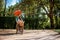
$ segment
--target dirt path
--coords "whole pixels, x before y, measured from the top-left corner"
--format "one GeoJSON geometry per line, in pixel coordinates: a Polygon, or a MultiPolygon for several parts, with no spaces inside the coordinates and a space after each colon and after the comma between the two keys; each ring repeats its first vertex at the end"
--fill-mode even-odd
{"type": "Polygon", "coordinates": [[[5,30],[2,30],[4,31],[0,30],[0,40],[60,40],[60,34],[57,34],[59,33],[52,31],[54,30],[24,30],[24,34],[23,35],[14,33],[17,31],[12,29],[7,30],[9,29],[5,30]]]}

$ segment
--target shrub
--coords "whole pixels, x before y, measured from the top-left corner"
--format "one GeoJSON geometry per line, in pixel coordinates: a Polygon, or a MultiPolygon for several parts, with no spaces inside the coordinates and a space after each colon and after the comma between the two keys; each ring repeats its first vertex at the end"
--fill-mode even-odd
{"type": "Polygon", "coordinates": [[[6,29],[6,28],[10,29],[15,28],[15,17],[0,17],[0,28],[4,29],[2,28],[6,29]]]}

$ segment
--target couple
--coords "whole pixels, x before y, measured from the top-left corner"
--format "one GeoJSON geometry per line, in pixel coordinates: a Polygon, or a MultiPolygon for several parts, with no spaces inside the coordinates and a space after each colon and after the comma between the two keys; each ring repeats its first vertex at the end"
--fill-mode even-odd
{"type": "Polygon", "coordinates": [[[16,19],[16,33],[24,34],[23,33],[24,26],[24,22],[21,17],[21,16],[17,16],[16,19]]]}

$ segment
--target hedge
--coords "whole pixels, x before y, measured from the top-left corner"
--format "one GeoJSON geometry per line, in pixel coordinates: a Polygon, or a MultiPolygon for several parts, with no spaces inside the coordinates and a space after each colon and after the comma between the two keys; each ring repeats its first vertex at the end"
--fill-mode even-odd
{"type": "Polygon", "coordinates": [[[16,25],[15,18],[16,17],[0,17],[0,28],[3,29],[10,29],[15,28],[15,23],[16,25]]]}

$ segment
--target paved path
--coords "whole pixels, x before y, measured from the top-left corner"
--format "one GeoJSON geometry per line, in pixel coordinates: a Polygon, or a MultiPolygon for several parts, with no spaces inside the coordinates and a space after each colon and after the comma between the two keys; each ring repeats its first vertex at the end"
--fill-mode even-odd
{"type": "Polygon", "coordinates": [[[23,35],[19,34],[15,34],[15,32],[16,30],[11,29],[13,30],[9,29],[11,30],[6,29],[8,30],[3,30],[3,33],[1,29],[0,31],[0,40],[60,40],[60,34],[57,34],[59,33],[52,31],[54,30],[24,30],[24,34],[23,35]]]}

